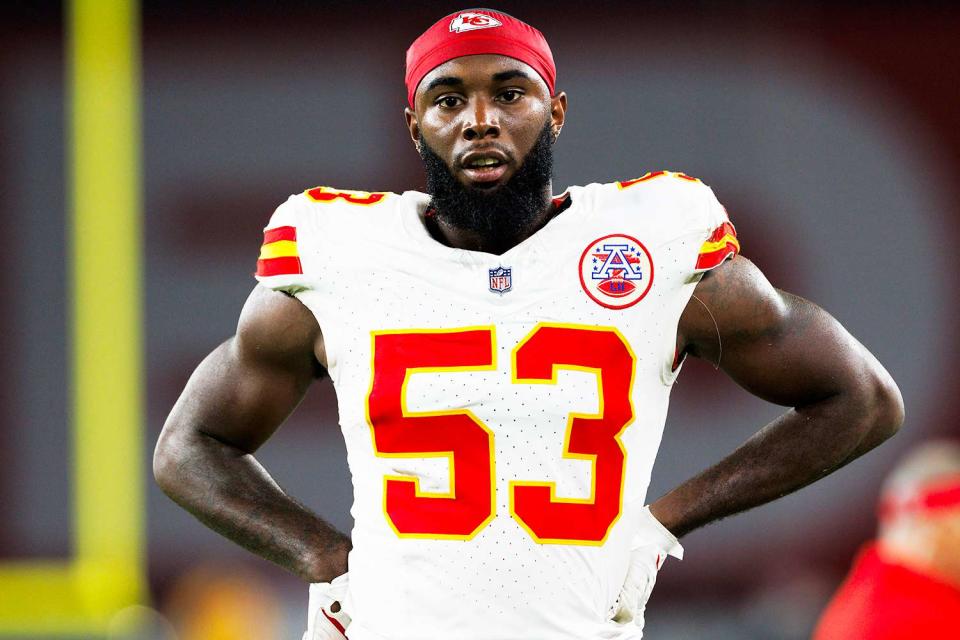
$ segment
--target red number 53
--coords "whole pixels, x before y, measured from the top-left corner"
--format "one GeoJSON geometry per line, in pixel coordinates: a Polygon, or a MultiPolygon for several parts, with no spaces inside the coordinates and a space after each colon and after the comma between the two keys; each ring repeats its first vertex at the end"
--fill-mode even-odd
{"type": "MultiPolygon", "coordinates": [[[[406,406],[406,387],[412,373],[489,370],[496,369],[495,328],[471,327],[449,330],[374,331],[372,380],[367,400],[367,413],[376,455],[383,457],[447,458],[450,471],[450,488],[444,494],[421,491],[419,478],[388,476],[384,477],[384,509],[388,522],[400,537],[469,539],[479,533],[496,514],[494,433],[467,409],[412,413],[406,406]]],[[[573,413],[568,416],[563,457],[592,461],[591,492],[589,498],[561,498],[556,495],[556,482],[544,479],[517,479],[509,482],[511,515],[538,543],[602,544],[621,512],[626,453],[619,437],[634,418],[631,396],[636,357],[622,335],[615,328],[543,323],[536,326],[512,352],[512,384],[556,384],[559,369],[585,371],[596,376],[600,411],[593,415],[573,413]]]]}

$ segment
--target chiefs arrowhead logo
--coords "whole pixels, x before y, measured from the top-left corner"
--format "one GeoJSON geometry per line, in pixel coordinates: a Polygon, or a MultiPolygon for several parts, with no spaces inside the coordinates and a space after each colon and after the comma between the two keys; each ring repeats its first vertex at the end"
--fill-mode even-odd
{"type": "Polygon", "coordinates": [[[460,33],[475,30],[491,28],[502,26],[502,22],[489,15],[473,12],[465,12],[459,14],[450,22],[449,31],[460,33]]]}

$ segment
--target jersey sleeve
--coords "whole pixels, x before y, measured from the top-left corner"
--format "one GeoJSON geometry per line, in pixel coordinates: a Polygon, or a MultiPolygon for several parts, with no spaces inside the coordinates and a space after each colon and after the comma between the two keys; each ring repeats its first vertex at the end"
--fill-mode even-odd
{"type": "Polygon", "coordinates": [[[264,236],[257,262],[255,277],[260,284],[268,288],[293,294],[311,288],[304,270],[303,242],[306,231],[303,222],[303,204],[299,195],[291,197],[277,208],[264,230],[264,236]]]}
{"type": "Polygon", "coordinates": [[[693,268],[694,273],[704,273],[717,267],[727,260],[731,259],[740,252],[740,245],[735,228],[730,220],[726,210],[716,197],[711,189],[705,187],[705,210],[706,227],[705,236],[697,254],[693,268]]]}
{"type": "Polygon", "coordinates": [[[659,187],[663,192],[663,202],[670,215],[665,217],[669,222],[668,240],[658,248],[661,259],[661,281],[671,292],[664,304],[664,312],[669,319],[664,325],[662,336],[662,361],[661,377],[664,384],[673,385],[684,359],[677,352],[677,334],[680,319],[696,288],[705,273],[718,267],[739,253],[740,245],[735,229],[725,209],[717,199],[712,189],[697,179],[686,178],[682,180],[661,181],[659,187]]]}

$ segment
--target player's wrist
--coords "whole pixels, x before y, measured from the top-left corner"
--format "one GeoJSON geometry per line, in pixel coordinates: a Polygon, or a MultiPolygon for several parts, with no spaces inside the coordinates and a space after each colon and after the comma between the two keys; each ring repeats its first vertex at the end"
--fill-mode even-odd
{"type": "Polygon", "coordinates": [[[298,573],[306,580],[312,583],[331,582],[336,578],[346,573],[348,569],[348,554],[352,547],[350,540],[345,535],[343,539],[331,545],[327,545],[322,549],[309,552],[302,560],[301,569],[298,573]]]}
{"type": "Polygon", "coordinates": [[[657,520],[664,529],[676,538],[682,537],[684,532],[677,513],[671,509],[669,505],[665,502],[665,498],[661,498],[649,505],[650,514],[657,520]]]}

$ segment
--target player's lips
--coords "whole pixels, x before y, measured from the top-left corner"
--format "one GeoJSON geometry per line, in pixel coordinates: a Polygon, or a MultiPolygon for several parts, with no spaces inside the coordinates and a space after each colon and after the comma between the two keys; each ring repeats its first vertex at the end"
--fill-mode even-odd
{"type": "Polygon", "coordinates": [[[471,181],[481,183],[490,183],[499,180],[506,173],[507,165],[501,163],[500,165],[474,168],[464,168],[464,173],[471,181]]]}
{"type": "Polygon", "coordinates": [[[506,172],[509,164],[509,159],[507,155],[497,149],[491,149],[480,151],[473,151],[463,156],[460,163],[462,170],[470,181],[478,183],[491,183],[500,180],[506,172]]]}

